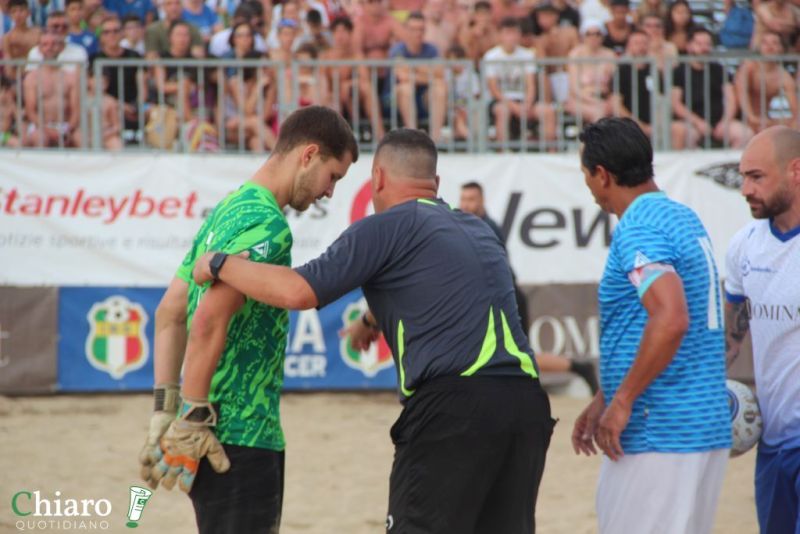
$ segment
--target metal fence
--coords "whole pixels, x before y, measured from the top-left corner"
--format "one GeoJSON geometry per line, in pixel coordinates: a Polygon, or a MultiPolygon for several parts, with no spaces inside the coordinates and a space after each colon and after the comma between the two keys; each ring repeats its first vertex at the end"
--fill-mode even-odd
{"type": "Polygon", "coordinates": [[[383,132],[403,125],[426,129],[442,150],[457,152],[514,151],[561,151],[574,149],[582,126],[602,116],[633,116],[644,126],[657,150],[703,147],[718,148],[737,146],[753,131],[778,122],[799,128],[797,56],[723,56],[666,58],[661,69],[654,58],[626,57],[604,60],[589,59],[481,62],[477,67],[467,60],[363,60],[274,62],[265,60],[120,60],[98,59],[90,66],[50,62],[0,61],[5,76],[0,123],[4,138],[33,149],[76,147],[91,150],[142,150],[255,152],[268,151],[274,143],[282,120],[301,105],[322,104],[340,111],[351,124],[363,151],[374,150],[383,132]],[[778,67],[793,83],[772,83],[778,67]],[[745,60],[750,63],[748,76],[737,72],[745,60]]]}

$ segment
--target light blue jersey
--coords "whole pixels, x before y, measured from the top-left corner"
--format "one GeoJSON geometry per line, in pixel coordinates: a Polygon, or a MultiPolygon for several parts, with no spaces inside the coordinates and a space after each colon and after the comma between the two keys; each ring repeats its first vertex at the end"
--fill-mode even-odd
{"type": "Polygon", "coordinates": [[[671,266],[683,282],[689,313],[689,328],[672,362],[635,401],[628,425],[620,439],[625,453],[654,452],[698,452],[731,447],[730,413],[726,398],[724,340],[719,279],[708,234],[697,216],[690,208],[669,199],[661,192],[642,194],[628,207],[614,231],[606,266],[599,288],[600,330],[600,377],[606,402],[610,401],[635,360],[648,315],[640,300],[650,286],[646,280],[637,288],[631,280],[633,272],[646,265],[663,264],[671,266]]]}

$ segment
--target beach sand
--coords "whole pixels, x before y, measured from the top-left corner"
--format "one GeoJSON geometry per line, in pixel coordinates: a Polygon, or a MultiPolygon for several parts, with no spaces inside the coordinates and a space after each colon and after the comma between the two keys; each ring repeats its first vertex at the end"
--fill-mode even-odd
{"type": "MultiPolygon", "coordinates": [[[[110,515],[81,519],[95,521],[98,529],[35,529],[30,532],[196,533],[192,507],[188,497],[177,490],[158,489],[150,499],[136,530],[126,528],[130,486],[139,484],[137,456],[146,434],[152,402],[150,394],[129,394],[14,398],[0,397],[0,529],[0,533],[18,532],[17,521],[23,521],[23,527],[44,518],[18,517],[11,510],[12,495],[21,491],[40,491],[41,497],[55,501],[55,491],[61,491],[61,499],[108,499],[113,506],[110,515]]],[[[282,534],[354,534],[383,532],[393,448],[388,433],[401,408],[393,393],[387,393],[291,393],[283,396],[282,413],[287,442],[287,465],[282,534]]],[[[594,493],[600,462],[598,457],[576,457],[569,441],[573,422],[588,400],[552,395],[553,416],[560,419],[553,436],[537,507],[537,532],[544,534],[578,534],[595,532],[594,493]]],[[[729,462],[714,532],[728,534],[757,532],[753,488],[754,451],[729,462]]],[[[31,507],[23,495],[20,504],[31,507]]]]}

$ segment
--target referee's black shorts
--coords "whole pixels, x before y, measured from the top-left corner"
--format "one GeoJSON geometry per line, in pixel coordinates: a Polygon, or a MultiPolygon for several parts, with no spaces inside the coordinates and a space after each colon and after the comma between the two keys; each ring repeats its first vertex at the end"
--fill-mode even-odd
{"type": "Polygon", "coordinates": [[[529,377],[441,377],[422,385],[409,400],[390,432],[396,452],[391,475],[387,530],[390,534],[529,534],[535,531],[535,506],[547,450],[555,421],[551,417],[548,397],[537,381],[529,377]]]}

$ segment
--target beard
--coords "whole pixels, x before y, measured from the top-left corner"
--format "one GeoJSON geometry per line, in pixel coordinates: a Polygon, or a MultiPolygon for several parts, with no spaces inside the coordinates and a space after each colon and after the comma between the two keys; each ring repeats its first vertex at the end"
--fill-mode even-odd
{"type": "Polygon", "coordinates": [[[752,216],[757,219],[763,219],[767,218],[772,219],[787,211],[791,208],[793,201],[790,191],[785,187],[780,187],[772,197],[761,200],[750,196],[745,198],[749,205],[752,216]]]}
{"type": "Polygon", "coordinates": [[[300,212],[307,210],[316,200],[312,187],[314,180],[310,170],[300,173],[295,180],[295,186],[293,194],[289,204],[292,208],[300,212]]]}

